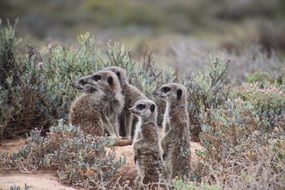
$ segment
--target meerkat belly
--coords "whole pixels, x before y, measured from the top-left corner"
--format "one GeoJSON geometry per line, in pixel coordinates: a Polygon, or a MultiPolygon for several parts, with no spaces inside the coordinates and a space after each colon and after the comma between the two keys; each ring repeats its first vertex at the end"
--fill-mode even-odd
{"type": "Polygon", "coordinates": [[[143,171],[145,177],[144,182],[144,183],[148,183],[152,181],[158,181],[159,177],[162,172],[162,161],[159,152],[155,152],[152,150],[144,149],[139,162],[137,167],[139,167],[141,171],[143,171]]]}

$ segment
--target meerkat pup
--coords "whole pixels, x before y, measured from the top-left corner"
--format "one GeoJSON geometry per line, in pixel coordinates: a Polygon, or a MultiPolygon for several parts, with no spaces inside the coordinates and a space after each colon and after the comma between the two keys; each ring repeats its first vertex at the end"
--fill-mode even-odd
{"type": "Polygon", "coordinates": [[[158,90],[154,91],[156,95],[167,103],[166,108],[164,116],[164,120],[165,129],[168,125],[169,128],[163,136],[161,142],[161,146],[163,150],[163,156],[168,174],[169,180],[170,180],[177,176],[182,178],[189,177],[190,167],[190,142],[189,121],[189,117],[187,109],[187,90],[183,85],[175,83],[170,83],[162,85],[158,90]]]}
{"type": "Polygon", "coordinates": [[[137,169],[137,177],[135,180],[136,185],[140,188],[145,187],[146,184],[150,185],[161,181],[163,177],[164,173],[162,157],[162,154],[158,137],[158,127],[156,122],[157,118],[157,109],[156,105],[153,101],[146,99],[142,100],[138,100],[132,108],[130,108],[131,113],[138,117],[139,121],[137,125],[136,133],[139,133],[141,134],[139,136],[136,134],[133,145],[134,153],[135,157],[134,158],[137,169]]]}
{"type": "Polygon", "coordinates": [[[118,118],[119,114],[122,110],[124,105],[124,99],[121,93],[121,89],[119,81],[117,77],[113,72],[107,71],[99,71],[97,73],[80,78],[79,80],[75,82],[74,87],[81,91],[86,92],[78,98],[72,103],[69,116],[71,125],[75,125],[80,126],[83,130],[96,135],[101,136],[106,132],[111,136],[119,136],[119,129],[118,118]]]}
{"type": "Polygon", "coordinates": [[[121,87],[122,89],[122,93],[124,97],[124,101],[125,103],[124,108],[119,117],[120,122],[122,130],[124,130],[126,137],[131,138],[132,136],[132,132],[133,132],[137,122],[137,118],[133,117],[129,109],[139,100],[142,99],[147,99],[147,97],[137,88],[129,83],[127,77],[126,71],[120,67],[114,66],[110,67],[108,67],[103,70],[106,70],[111,71],[116,74],[120,82],[121,87]]]}

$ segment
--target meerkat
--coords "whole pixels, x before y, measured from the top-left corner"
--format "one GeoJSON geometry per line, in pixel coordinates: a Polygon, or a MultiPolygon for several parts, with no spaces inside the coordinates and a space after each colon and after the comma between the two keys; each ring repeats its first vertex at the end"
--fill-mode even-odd
{"type": "Polygon", "coordinates": [[[134,158],[137,170],[137,176],[135,180],[135,184],[140,188],[144,187],[148,184],[149,185],[160,182],[165,174],[164,172],[161,147],[160,146],[158,135],[157,116],[157,109],[156,105],[153,101],[146,99],[138,100],[132,108],[130,108],[131,113],[138,117],[139,121],[137,125],[136,132],[141,134],[138,137],[137,133],[134,140],[133,147],[135,157],[134,158]]]}
{"type": "Polygon", "coordinates": [[[177,176],[182,178],[189,177],[190,167],[190,142],[189,121],[189,117],[187,109],[187,90],[183,85],[175,83],[169,83],[161,86],[155,93],[159,98],[166,102],[166,108],[164,116],[164,128],[169,127],[169,130],[165,129],[166,133],[162,136],[161,145],[163,152],[163,157],[168,174],[169,180],[170,180],[177,176]]]}
{"type": "Polygon", "coordinates": [[[137,122],[137,118],[133,117],[129,109],[139,100],[142,99],[147,99],[147,97],[137,88],[129,83],[127,77],[126,71],[120,67],[114,66],[110,67],[108,67],[103,70],[106,70],[111,71],[115,73],[119,79],[122,90],[122,93],[124,97],[124,101],[125,103],[124,108],[119,117],[119,118],[121,125],[122,130],[124,130],[126,137],[134,139],[134,135],[133,137],[132,134],[135,129],[136,124],[137,122]]]}
{"type": "Polygon", "coordinates": [[[98,136],[102,136],[106,132],[111,136],[119,136],[118,114],[122,111],[124,104],[124,99],[122,94],[120,85],[119,81],[117,77],[113,72],[107,71],[99,71],[97,73],[80,78],[79,80],[75,82],[74,87],[79,90],[86,92],[76,99],[72,104],[70,110],[69,116],[69,120],[72,125],[80,126],[83,130],[89,133],[94,134],[98,136]]]}

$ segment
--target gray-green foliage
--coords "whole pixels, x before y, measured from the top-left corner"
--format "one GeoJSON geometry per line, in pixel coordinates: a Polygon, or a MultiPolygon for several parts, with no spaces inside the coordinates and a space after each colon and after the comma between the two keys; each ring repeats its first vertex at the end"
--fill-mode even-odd
{"type": "MultiPolygon", "coordinates": [[[[12,190],[21,190],[21,187],[16,185],[13,185],[12,187],[11,185],[9,189],[12,190]]],[[[26,190],[30,190],[31,188],[31,186],[28,186],[25,182],[25,185],[23,189],[26,190]]]]}
{"type": "Polygon", "coordinates": [[[188,80],[182,82],[187,87],[189,95],[188,100],[189,104],[188,109],[190,118],[192,137],[195,140],[199,139],[199,135],[201,131],[201,126],[205,119],[203,115],[208,112],[209,109],[216,108],[223,104],[228,98],[230,94],[230,83],[227,79],[228,69],[228,61],[221,55],[210,55],[210,62],[207,68],[203,71],[199,72],[192,77],[188,77],[188,80]]]}
{"type": "Polygon", "coordinates": [[[79,186],[89,189],[101,189],[110,187],[112,181],[117,171],[125,162],[125,158],[115,158],[115,154],[111,149],[114,144],[114,140],[105,137],[99,138],[89,135],[83,134],[78,127],[65,125],[60,121],[58,125],[50,128],[50,131],[45,138],[40,135],[40,130],[32,130],[26,144],[19,151],[12,154],[2,153],[1,156],[0,168],[2,172],[13,169],[17,169],[21,171],[29,172],[34,171],[40,168],[53,168],[57,170],[57,175],[62,182],[79,186]]]}
{"type": "MultiPolygon", "coordinates": [[[[26,132],[35,127],[49,129],[47,128],[61,118],[67,119],[68,109],[72,100],[76,97],[77,93],[72,87],[72,83],[80,77],[91,73],[104,67],[112,65],[116,65],[126,69],[130,82],[141,89],[149,98],[154,98],[153,92],[157,87],[166,82],[170,82],[178,80],[176,75],[161,70],[155,67],[152,57],[146,52],[142,60],[138,63],[133,60],[130,50],[123,45],[116,43],[109,43],[106,51],[97,49],[94,39],[89,33],[78,36],[78,47],[65,47],[58,44],[50,44],[39,51],[31,48],[26,57],[16,55],[15,44],[14,27],[9,25],[8,28],[1,29],[2,37],[1,43],[9,47],[11,53],[2,50],[2,59],[6,60],[7,54],[13,55],[4,63],[10,67],[4,70],[8,73],[6,77],[2,79],[1,90],[1,127],[7,136],[24,134],[26,132]]],[[[194,119],[201,123],[199,116],[202,109],[206,110],[211,107],[219,105],[227,98],[228,92],[228,88],[225,84],[225,80],[227,72],[227,66],[224,60],[219,57],[212,56],[211,63],[208,69],[194,76],[193,80],[183,81],[190,91],[189,100],[190,103],[189,110],[194,119]]],[[[164,102],[156,101],[160,106],[160,113],[163,113],[164,102]]],[[[159,114],[160,121],[163,114],[159,114]]]]}
{"type": "Polygon", "coordinates": [[[1,28],[0,51],[1,66],[0,89],[0,111],[1,115],[0,119],[1,133],[6,137],[10,137],[16,135],[22,135],[35,127],[48,129],[48,127],[56,122],[60,118],[67,119],[68,108],[71,102],[76,97],[76,91],[72,88],[72,84],[75,80],[84,75],[89,74],[96,70],[98,66],[96,59],[94,39],[90,38],[89,34],[82,35],[78,37],[79,44],[79,48],[65,47],[55,44],[51,44],[39,52],[31,47],[26,56],[18,56],[15,45],[15,26],[7,25],[9,27],[1,28]]]}
{"type": "Polygon", "coordinates": [[[120,44],[116,42],[112,44],[110,42],[106,51],[106,58],[104,66],[108,66],[115,65],[119,66],[123,68],[127,71],[128,77],[130,83],[136,86],[144,92],[148,97],[152,98],[154,90],[161,84],[166,81],[170,81],[173,80],[174,76],[168,72],[164,72],[154,66],[154,62],[151,55],[145,52],[143,59],[138,62],[140,63],[134,61],[132,57],[130,49],[125,47],[126,46],[120,44]]]}

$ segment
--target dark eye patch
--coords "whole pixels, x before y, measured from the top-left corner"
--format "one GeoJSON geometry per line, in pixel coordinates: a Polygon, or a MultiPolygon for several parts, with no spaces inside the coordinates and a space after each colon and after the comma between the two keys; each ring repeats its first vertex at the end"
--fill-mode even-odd
{"type": "Polygon", "coordinates": [[[165,94],[166,93],[170,91],[171,90],[170,87],[163,87],[162,90],[165,94]]]}
{"type": "Polygon", "coordinates": [[[101,78],[101,76],[99,75],[96,75],[92,76],[92,79],[96,81],[100,80],[101,78]]]}
{"type": "Polygon", "coordinates": [[[177,92],[177,99],[181,99],[182,94],[182,90],[180,89],[178,89],[177,92]]]}
{"type": "Polygon", "coordinates": [[[150,108],[151,112],[154,112],[155,110],[155,105],[153,103],[150,108]]]}
{"type": "Polygon", "coordinates": [[[84,85],[88,83],[84,80],[84,79],[80,79],[79,82],[79,84],[84,85]]]}
{"type": "Polygon", "coordinates": [[[144,104],[140,104],[136,106],[138,110],[139,109],[140,110],[145,109],[146,106],[144,104]]]}

